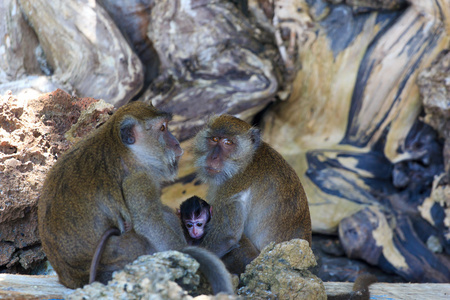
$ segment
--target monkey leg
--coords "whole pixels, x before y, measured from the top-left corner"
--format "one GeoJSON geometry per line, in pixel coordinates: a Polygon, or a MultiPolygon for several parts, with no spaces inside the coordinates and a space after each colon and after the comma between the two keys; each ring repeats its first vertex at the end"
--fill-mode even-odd
{"type": "Polygon", "coordinates": [[[257,249],[249,239],[244,235],[242,235],[241,239],[237,245],[237,247],[233,249],[221,258],[230,273],[235,274],[240,274],[245,272],[245,267],[259,255],[259,251],[257,249]]]}

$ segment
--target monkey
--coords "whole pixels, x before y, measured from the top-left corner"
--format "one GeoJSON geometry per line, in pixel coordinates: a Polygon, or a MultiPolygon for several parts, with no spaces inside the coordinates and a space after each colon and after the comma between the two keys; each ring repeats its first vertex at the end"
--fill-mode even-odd
{"type": "Polygon", "coordinates": [[[230,275],[219,258],[207,250],[187,245],[177,216],[171,209],[161,203],[161,182],[174,180],[178,171],[178,163],[183,151],[178,141],[168,129],[168,124],[172,117],[170,113],[161,111],[150,105],[136,101],[122,106],[101,126],[85,138],[78,142],[59,158],[49,171],[43,185],[38,203],[38,227],[44,252],[58,275],[60,282],[68,288],[78,288],[93,280],[97,280],[104,283],[111,279],[114,271],[123,269],[125,265],[132,262],[139,256],[167,250],[178,250],[193,256],[200,264],[200,270],[209,280],[214,293],[223,292],[233,294],[230,275]],[[98,275],[89,276],[90,270],[98,271],[98,275]]]}
{"type": "Polygon", "coordinates": [[[214,207],[215,213],[208,227],[208,233],[203,238],[200,245],[210,250],[221,258],[231,255],[236,259],[244,259],[251,261],[267,245],[271,242],[278,243],[296,238],[305,239],[311,246],[311,222],[307,198],[299,178],[294,170],[277,151],[261,139],[261,134],[259,129],[236,117],[225,114],[219,116],[215,115],[210,118],[205,127],[196,134],[192,146],[197,176],[208,185],[206,201],[214,207]],[[246,237],[247,246],[241,248],[239,244],[242,236],[246,237]]]}
{"type": "MultiPolygon", "coordinates": [[[[179,217],[184,231],[185,237],[189,245],[199,245],[203,238],[207,233],[207,226],[213,214],[211,205],[210,205],[204,200],[196,196],[193,196],[184,201],[177,210],[177,214],[179,217]]],[[[244,272],[245,266],[251,262],[259,253],[243,233],[237,247],[235,248],[239,250],[233,250],[222,258],[229,272],[237,275],[244,272]],[[246,249],[243,252],[242,249],[246,249]]]]}
{"type": "Polygon", "coordinates": [[[326,299],[333,300],[370,300],[370,293],[369,286],[374,283],[378,281],[375,275],[369,274],[362,274],[357,277],[353,286],[352,292],[344,294],[340,294],[326,297],[328,298],[326,299]]]}
{"type": "Polygon", "coordinates": [[[193,196],[184,201],[177,210],[177,215],[179,216],[184,233],[185,238],[189,245],[198,245],[206,233],[206,227],[210,220],[212,215],[212,207],[204,200],[196,196],[193,196]]]}

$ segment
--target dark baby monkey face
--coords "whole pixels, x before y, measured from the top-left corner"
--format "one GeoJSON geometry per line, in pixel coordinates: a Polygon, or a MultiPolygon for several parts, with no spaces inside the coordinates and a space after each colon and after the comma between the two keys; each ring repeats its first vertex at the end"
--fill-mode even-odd
{"type": "Polygon", "coordinates": [[[194,196],[184,201],[180,206],[180,209],[177,209],[177,213],[181,221],[185,231],[191,239],[196,240],[203,238],[207,230],[206,226],[211,219],[212,213],[212,206],[202,199],[196,196],[194,196]]]}
{"type": "Polygon", "coordinates": [[[200,239],[204,236],[205,232],[205,225],[207,224],[209,217],[209,211],[203,210],[201,214],[197,217],[196,217],[192,214],[190,219],[187,219],[183,220],[184,223],[186,227],[191,238],[196,239],[200,239]]]}

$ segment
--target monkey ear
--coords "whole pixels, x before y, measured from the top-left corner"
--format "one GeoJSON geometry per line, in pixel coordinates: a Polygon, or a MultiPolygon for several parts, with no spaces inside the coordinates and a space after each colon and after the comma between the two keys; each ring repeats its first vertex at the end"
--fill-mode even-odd
{"type": "Polygon", "coordinates": [[[135,122],[134,120],[126,119],[121,123],[120,128],[120,136],[123,143],[127,145],[131,145],[135,143],[136,139],[134,131],[135,122]]]}
{"type": "Polygon", "coordinates": [[[214,216],[213,215],[213,207],[211,204],[209,211],[210,209],[210,217],[214,216]]]}
{"type": "Polygon", "coordinates": [[[258,148],[261,142],[261,136],[260,129],[252,127],[249,131],[251,139],[253,143],[255,149],[258,148]]]}
{"type": "Polygon", "coordinates": [[[179,208],[177,208],[176,211],[177,216],[181,218],[181,212],[179,208]]]}

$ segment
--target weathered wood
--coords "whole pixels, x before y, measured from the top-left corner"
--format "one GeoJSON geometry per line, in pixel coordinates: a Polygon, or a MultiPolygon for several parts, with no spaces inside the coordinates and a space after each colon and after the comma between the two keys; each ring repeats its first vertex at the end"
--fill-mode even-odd
{"type": "MultiPolygon", "coordinates": [[[[35,276],[4,274],[0,274],[0,299],[36,299],[49,298],[58,299],[67,297],[73,290],[66,288],[58,282],[57,276],[35,276]]],[[[370,286],[371,299],[411,300],[422,299],[448,299],[450,296],[450,284],[398,284],[376,283],[370,286]]],[[[349,293],[352,289],[353,283],[345,282],[324,282],[327,295],[336,295],[345,293],[349,293]]]]}
{"type": "MultiPolygon", "coordinates": [[[[17,0],[4,0],[0,2],[0,10],[2,13],[0,20],[0,32],[3,36],[0,40],[0,85],[4,83],[24,78],[25,76],[35,74],[41,74],[38,64],[37,49],[39,44],[35,33],[22,16],[17,0]]],[[[2,92],[0,87],[0,94],[2,92]]]]}
{"type": "MultiPolygon", "coordinates": [[[[309,200],[313,230],[317,232],[333,233],[342,219],[370,206],[386,215],[393,227],[402,225],[400,229],[390,231],[392,236],[376,239],[377,248],[364,245],[363,240],[355,239],[342,244],[347,252],[360,251],[359,258],[368,260],[375,249],[392,250],[393,243],[398,249],[397,260],[385,253],[373,262],[388,271],[395,272],[412,281],[448,282],[449,274],[439,257],[424,246],[431,233],[424,229],[420,234],[404,220],[417,217],[417,208],[425,199],[434,176],[442,171],[442,149],[435,134],[417,120],[422,107],[416,79],[421,71],[428,67],[441,51],[449,47],[450,37],[450,0],[421,1],[415,0],[405,10],[398,12],[374,12],[354,16],[351,8],[344,5],[320,7],[318,1],[310,1],[309,17],[314,21],[314,27],[305,29],[318,34],[309,34],[313,41],[298,40],[298,56],[302,66],[295,77],[291,97],[273,108],[264,115],[265,139],[284,155],[301,177],[309,200]],[[406,235],[410,242],[404,241],[406,235]]],[[[286,3],[284,17],[290,21],[299,19],[304,10],[294,10],[286,3]]],[[[348,229],[347,233],[363,234],[367,224],[371,226],[369,220],[362,218],[359,222],[368,222],[348,229]]],[[[305,27],[298,26],[294,36],[309,36],[304,33],[305,27]]]]}
{"type": "Polygon", "coordinates": [[[104,9],[93,1],[85,0],[79,1],[25,0],[19,0],[22,11],[34,29],[49,64],[54,71],[53,75],[63,82],[69,82],[76,90],[78,95],[99,98],[118,106],[127,102],[141,89],[143,82],[143,74],[142,65],[138,58],[133,52],[114,23],[104,9]]]}
{"type": "MultiPolygon", "coordinates": [[[[376,283],[370,286],[371,299],[409,300],[426,299],[448,299],[450,296],[450,284],[400,284],[376,283]]],[[[328,296],[352,292],[353,283],[331,282],[324,282],[327,294],[328,296]]]]}
{"type": "MultiPolygon", "coordinates": [[[[420,111],[420,98],[415,81],[420,70],[425,69],[441,50],[448,46],[449,39],[448,28],[449,0],[423,2],[415,0],[403,13],[392,12],[388,13],[374,12],[362,15],[352,15],[348,6],[331,6],[327,15],[326,10],[314,11],[323,14],[312,17],[322,20],[309,30],[318,32],[313,41],[298,41],[299,55],[302,67],[295,78],[290,98],[274,107],[264,117],[264,138],[283,154],[302,178],[309,201],[312,218],[313,230],[326,233],[334,232],[341,219],[352,214],[375,200],[376,186],[385,186],[387,173],[378,171],[379,166],[387,171],[392,163],[411,158],[412,154],[405,151],[404,142],[420,111]],[[321,168],[317,169],[311,158],[318,158],[321,162],[321,168]]],[[[290,12],[290,16],[298,16],[300,12],[290,12]]],[[[298,36],[305,35],[301,31],[298,36]]]]}
{"type": "Polygon", "coordinates": [[[279,88],[279,68],[276,63],[277,59],[277,52],[269,34],[244,17],[240,11],[229,1],[194,1],[167,0],[156,1],[152,11],[148,35],[153,42],[161,62],[161,75],[153,82],[152,86],[140,100],[151,103],[160,108],[176,114],[172,123],[176,136],[183,141],[193,136],[197,128],[205,123],[207,115],[214,113],[226,113],[235,114],[248,121],[272,100],[279,88]]]}
{"type": "Polygon", "coordinates": [[[64,298],[74,290],[72,290],[67,288],[60,284],[57,276],[32,276],[24,275],[0,274],[0,299],[41,299],[45,298],[48,299],[60,299],[64,298]]]}
{"type": "Polygon", "coordinates": [[[151,7],[154,1],[150,0],[97,0],[96,2],[102,5],[109,14],[124,36],[129,42],[133,51],[137,54],[143,65],[144,71],[144,80],[143,91],[147,88],[152,81],[159,75],[159,58],[154,48],[152,42],[147,35],[148,26],[150,25],[150,17],[151,7]]]}
{"type": "Polygon", "coordinates": [[[339,237],[348,257],[358,259],[362,259],[373,265],[377,265],[384,270],[394,272],[400,275],[407,280],[418,282],[450,282],[450,260],[438,256],[429,249],[426,244],[422,242],[416,233],[408,216],[403,214],[395,215],[388,215],[380,209],[372,207],[362,210],[348,218],[342,220],[339,227],[339,237]]]}

